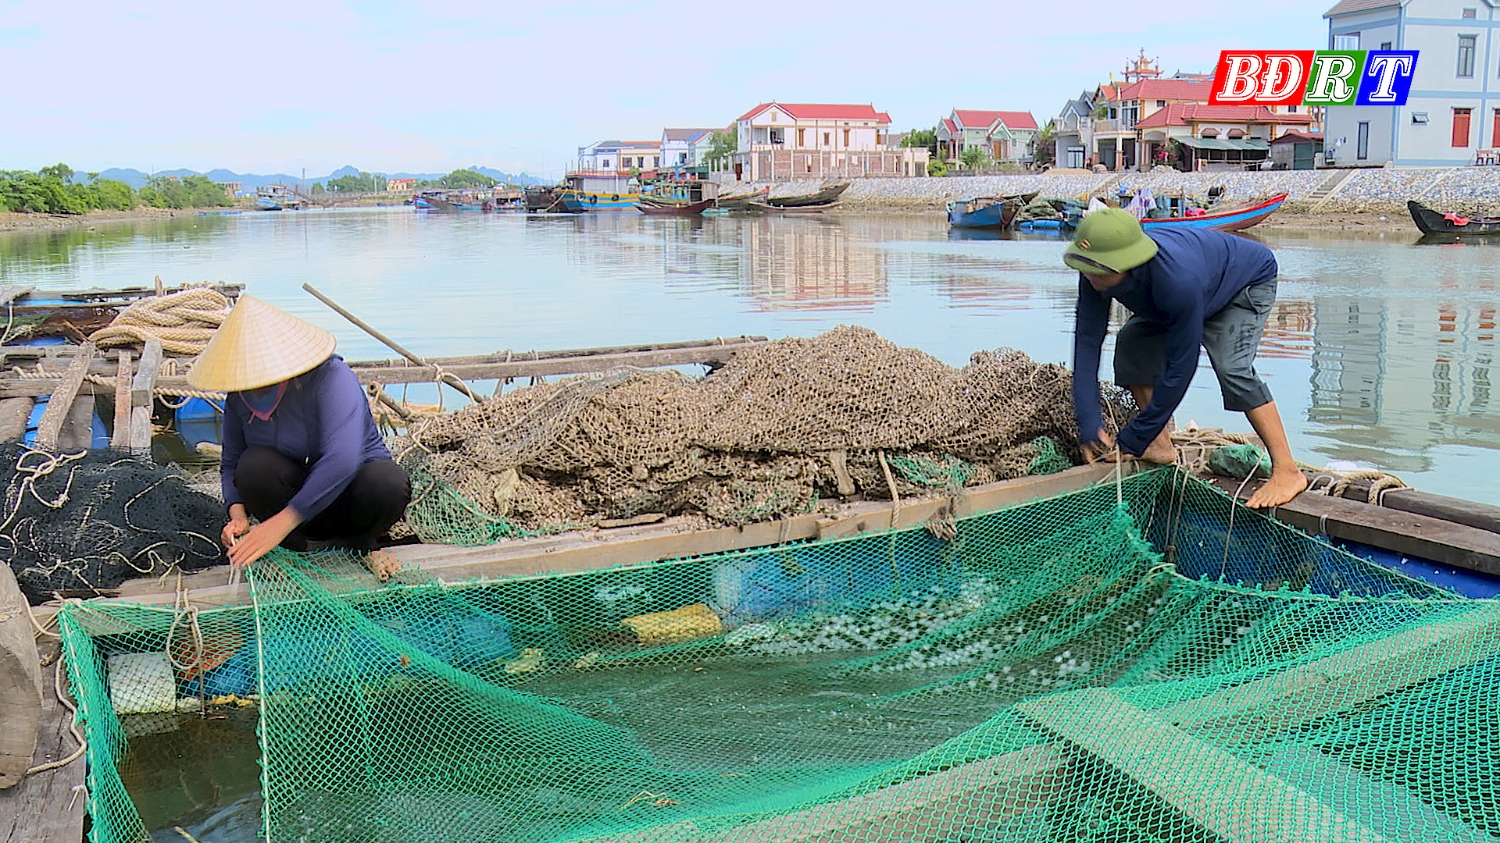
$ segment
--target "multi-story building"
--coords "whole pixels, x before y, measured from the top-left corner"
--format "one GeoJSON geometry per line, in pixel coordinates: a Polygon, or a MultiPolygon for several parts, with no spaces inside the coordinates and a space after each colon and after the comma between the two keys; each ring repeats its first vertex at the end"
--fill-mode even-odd
{"type": "Polygon", "coordinates": [[[676,128],[665,128],[660,143],[660,166],[665,169],[698,167],[704,163],[703,158],[708,151],[715,129],[676,128]]]}
{"type": "Polygon", "coordinates": [[[611,173],[627,176],[631,170],[653,170],[661,165],[661,141],[629,141],[607,140],[579,148],[577,169],[582,172],[611,173]]]}
{"type": "Polygon", "coordinates": [[[1406,106],[1332,106],[1326,111],[1325,158],[1330,165],[1347,167],[1378,166],[1390,162],[1397,166],[1447,166],[1474,163],[1477,151],[1500,148],[1500,47],[1496,31],[1500,17],[1492,0],[1343,0],[1324,13],[1329,25],[1328,48],[1363,50],[1391,49],[1419,51],[1406,106]]]}
{"type": "Polygon", "coordinates": [[[756,181],[841,176],[925,176],[929,153],[925,148],[903,148],[890,145],[890,115],[875,110],[872,105],[820,104],[796,104],[772,102],[758,105],[736,119],[737,149],[731,163],[737,179],[756,181]]]}
{"type": "Polygon", "coordinates": [[[937,131],[938,144],[951,160],[959,160],[967,149],[983,147],[993,161],[1022,163],[1030,160],[1032,140],[1039,128],[1030,112],[953,109],[948,117],[940,121],[937,131]]]}
{"type": "Polygon", "coordinates": [[[1307,113],[1279,113],[1268,106],[1235,106],[1174,103],[1158,109],[1135,124],[1137,145],[1141,151],[1143,164],[1162,164],[1186,171],[1217,169],[1241,169],[1247,164],[1257,164],[1268,159],[1271,141],[1289,132],[1307,132],[1314,122],[1314,117],[1307,113]]]}
{"type": "Polygon", "coordinates": [[[386,187],[386,191],[392,193],[405,192],[414,190],[417,180],[416,178],[389,178],[386,187]]]}
{"type": "Polygon", "coordinates": [[[1089,151],[1093,146],[1093,124],[1094,112],[1093,93],[1086,91],[1077,98],[1069,101],[1054,120],[1055,164],[1060,167],[1080,168],[1092,163],[1092,156],[1089,151]]]}

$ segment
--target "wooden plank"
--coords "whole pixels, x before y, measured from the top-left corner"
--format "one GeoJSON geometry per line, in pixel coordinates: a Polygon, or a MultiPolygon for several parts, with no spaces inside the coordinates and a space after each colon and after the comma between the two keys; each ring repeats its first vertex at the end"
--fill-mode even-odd
{"type": "MultiPolygon", "coordinates": [[[[1112,480],[1116,470],[1113,464],[1096,464],[1071,468],[1055,474],[1021,478],[967,488],[964,495],[955,502],[946,498],[926,498],[904,501],[895,517],[895,527],[899,529],[923,524],[950,506],[954,507],[953,517],[962,518],[1029,501],[1055,496],[1112,480]]],[[[820,520],[817,538],[836,538],[892,528],[892,506],[890,502],[867,502],[847,505],[838,515],[820,520]]],[[[1122,475],[1127,476],[1141,469],[1136,460],[1122,464],[1122,475]]]]}
{"type": "Polygon", "coordinates": [[[27,603],[8,564],[0,564],[0,719],[5,725],[0,731],[0,789],[12,787],[21,781],[32,764],[42,712],[41,695],[43,687],[31,622],[26,615],[27,603]]]}
{"type": "Polygon", "coordinates": [[[1312,747],[1292,745],[1283,747],[1265,761],[1266,771],[1308,792],[1338,811],[1402,843],[1427,843],[1438,839],[1447,843],[1497,843],[1495,838],[1452,816],[1442,812],[1397,783],[1379,780],[1352,766],[1341,763],[1312,747]]]}
{"type": "MultiPolygon", "coordinates": [[[[423,574],[452,582],[573,572],[692,557],[819,538],[824,525],[818,516],[811,514],[781,520],[734,527],[683,531],[679,520],[669,519],[663,523],[618,529],[582,531],[551,536],[509,540],[477,547],[414,544],[388,548],[403,564],[420,569],[423,574]]],[[[1114,465],[1081,467],[1043,477],[1029,477],[968,488],[964,513],[969,514],[1082,489],[1113,476],[1114,465]]],[[[202,608],[247,603],[249,596],[244,586],[227,587],[227,567],[216,567],[185,578],[184,585],[202,580],[215,583],[198,588],[188,585],[191,601],[202,608]]],[[[853,535],[865,529],[884,530],[891,523],[891,503],[852,504],[830,522],[838,526],[837,535],[853,535]]],[[[144,580],[145,585],[122,584],[120,600],[138,604],[172,606],[177,592],[154,586],[156,580],[144,580]]],[[[924,499],[902,503],[899,525],[915,526],[951,502],[946,499],[924,499]]]]}
{"type": "MultiPolygon", "coordinates": [[[[1500,534],[1439,519],[1316,494],[1304,494],[1269,513],[1279,520],[1312,534],[1362,543],[1453,566],[1500,576],[1500,534]]],[[[1214,477],[1210,482],[1232,495],[1240,483],[1214,477]]],[[[1240,494],[1247,499],[1259,485],[1252,482],[1240,494]]]]}
{"type": "Polygon", "coordinates": [[[82,346],[61,382],[57,385],[38,425],[36,440],[37,447],[46,450],[51,450],[56,448],[63,423],[71,412],[74,401],[78,394],[94,352],[93,343],[87,343],[82,346]]]}
{"type": "Polygon", "coordinates": [[[163,353],[161,341],[153,337],[146,342],[132,385],[129,444],[128,450],[138,453],[149,453],[151,445],[151,419],[154,406],[154,391],[163,353]]]}
{"type": "Polygon", "coordinates": [[[26,296],[35,290],[35,287],[31,285],[8,285],[0,289],[0,306],[4,306],[9,305],[16,300],[26,296]]]}
{"type": "MultiPolygon", "coordinates": [[[[1494,532],[1500,532],[1500,506],[1492,505],[1424,492],[1414,489],[1392,489],[1381,495],[1381,506],[1389,509],[1426,516],[1494,532]]],[[[1368,503],[1370,481],[1355,481],[1345,491],[1342,497],[1357,502],[1368,503]]]]}
{"type": "Polygon", "coordinates": [[[22,397],[0,399],[0,442],[19,440],[23,438],[34,404],[32,398],[22,397]]]}
{"type": "Polygon", "coordinates": [[[877,840],[886,843],[923,843],[948,837],[934,836],[939,829],[949,832],[953,839],[964,839],[963,833],[995,828],[1011,818],[1045,807],[1062,789],[1069,761],[1064,754],[1051,746],[1035,746],[917,777],[864,794],[717,832],[704,832],[697,822],[683,822],[593,840],[586,843],[824,843],[863,843],[877,840]]]}
{"type": "Polygon", "coordinates": [[[1430,623],[1246,683],[1154,711],[1162,720],[1183,726],[1219,728],[1235,727],[1243,734],[1273,734],[1303,725],[1333,712],[1347,710],[1369,700],[1494,657],[1500,640],[1500,605],[1492,601],[1474,601],[1474,605],[1453,618],[1430,623]]]}
{"type": "Polygon", "coordinates": [[[1111,690],[1094,688],[1054,695],[1019,703],[1015,709],[1027,718],[1100,759],[1149,790],[1196,823],[1227,841],[1253,841],[1257,843],[1382,843],[1388,838],[1336,811],[1318,799],[1250,763],[1205,742],[1128,703],[1111,690]]]}
{"type": "MultiPolygon", "coordinates": [[[[769,340],[763,336],[740,336],[740,337],[603,347],[522,352],[504,351],[483,355],[464,356],[441,358],[428,358],[430,362],[448,367],[455,365],[477,365],[503,363],[519,360],[543,360],[673,350],[713,348],[728,346],[743,346],[761,344],[769,340]]],[[[404,367],[410,364],[403,357],[384,360],[351,361],[347,364],[354,369],[378,367],[404,367]]]]}
{"type": "Polygon", "coordinates": [[[82,394],[76,398],[60,431],[56,449],[61,452],[73,453],[91,448],[93,440],[93,420],[95,412],[95,402],[92,395],[82,394]]]}
{"type": "MultiPolygon", "coordinates": [[[[0,843],[79,843],[85,838],[83,829],[88,798],[85,787],[86,759],[80,758],[58,769],[32,775],[14,787],[0,792],[0,843]]],[[[38,764],[66,758],[78,747],[69,729],[74,716],[56,699],[54,688],[54,668],[42,670],[42,717],[35,757],[38,764]]]]}
{"type": "Polygon", "coordinates": [[[122,349],[117,361],[116,383],[113,404],[114,409],[111,447],[121,451],[130,450],[131,440],[133,393],[133,370],[130,352],[122,349]]]}

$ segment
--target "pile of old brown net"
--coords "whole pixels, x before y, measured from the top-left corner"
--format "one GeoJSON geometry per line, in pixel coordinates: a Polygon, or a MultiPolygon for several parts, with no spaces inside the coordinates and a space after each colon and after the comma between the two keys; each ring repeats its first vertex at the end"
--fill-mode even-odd
{"type": "MultiPolygon", "coordinates": [[[[698,514],[717,524],[742,524],[812,511],[821,497],[879,498],[960,491],[963,486],[1066,468],[1078,455],[1068,369],[1007,350],[977,353],[959,370],[922,352],[897,346],[865,328],[839,327],[813,339],[781,339],[740,352],[720,370],[696,380],[676,372],[626,369],[526,387],[414,425],[392,448],[418,481],[407,524],[423,540],[484,542],[456,523],[453,502],[436,498],[435,488],[455,490],[497,523],[518,534],[652,514],[698,514]]],[[[1118,395],[1109,395],[1105,418],[1121,418],[1126,408],[1118,395]]]]}

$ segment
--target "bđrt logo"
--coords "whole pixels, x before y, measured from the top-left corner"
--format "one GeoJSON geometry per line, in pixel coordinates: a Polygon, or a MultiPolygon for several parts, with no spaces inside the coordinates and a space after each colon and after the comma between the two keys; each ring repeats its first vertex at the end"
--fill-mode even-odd
{"type": "Polygon", "coordinates": [[[1209,105],[1324,106],[1401,106],[1406,104],[1417,62],[1418,50],[1248,51],[1225,51],[1221,52],[1209,101],[1209,105]]]}

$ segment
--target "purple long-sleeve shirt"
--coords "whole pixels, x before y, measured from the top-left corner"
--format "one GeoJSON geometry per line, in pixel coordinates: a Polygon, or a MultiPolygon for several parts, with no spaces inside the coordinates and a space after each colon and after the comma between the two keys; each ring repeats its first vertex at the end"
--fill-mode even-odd
{"type": "Polygon", "coordinates": [[[314,369],[289,380],[285,394],[267,421],[253,416],[241,393],[230,393],[226,401],[221,460],[221,482],[225,506],[243,502],[233,482],[237,465],[246,447],[267,446],[308,467],[304,484],[288,504],[305,521],[314,518],[342,493],[365,463],[392,459],[370,413],[366,397],[357,377],[341,358],[335,354],[314,369]]]}

